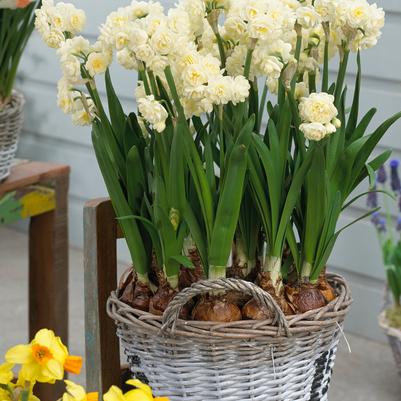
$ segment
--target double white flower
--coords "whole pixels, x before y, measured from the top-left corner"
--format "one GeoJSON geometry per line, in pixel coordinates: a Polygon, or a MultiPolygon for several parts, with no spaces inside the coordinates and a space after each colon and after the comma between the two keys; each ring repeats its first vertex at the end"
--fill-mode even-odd
{"type": "Polygon", "coordinates": [[[335,132],[341,125],[341,121],[337,119],[338,111],[334,104],[334,96],[323,92],[321,93],[313,93],[307,97],[300,98],[299,111],[300,117],[303,122],[299,127],[307,139],[315,141],[319,141],[323,139],[327,136],[335,132]]]}

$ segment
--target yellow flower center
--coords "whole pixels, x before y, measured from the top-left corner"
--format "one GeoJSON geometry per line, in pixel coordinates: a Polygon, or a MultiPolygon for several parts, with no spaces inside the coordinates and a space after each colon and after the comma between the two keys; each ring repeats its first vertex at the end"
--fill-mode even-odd
{"type": "Polygon", "coordinates": [[[358,17],[359,18],[364,16],[364,12],[363,8],[359,7],[355,9],[354,9],[353,13],[355,17],[358,17]]]}
{"type": "Polygon", "coordinates": [[[53,356],[50,350],[45,346],[43,346],[39,344],[35,344],[33,345],[32,346],[32,353],[35,360],[41,365],[45,365],[47,362],[53,358],[53,356]]]}

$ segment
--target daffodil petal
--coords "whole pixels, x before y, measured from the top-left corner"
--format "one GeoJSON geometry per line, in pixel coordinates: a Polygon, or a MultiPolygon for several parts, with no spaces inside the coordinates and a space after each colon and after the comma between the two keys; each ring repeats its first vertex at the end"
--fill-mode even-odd
{"type": "Polygon", "coordinates": [[[128,401],[153,401],[153,397],[151,393],[149,396],[149,393],[141,389],[134,389],[136,390],[131,390],[126,393],[125,396],[125,400],[128,401]]]}
{"type": "Polygon", "coordinates": [[[7,384],[13,379],[13,374],[12,369],[14,365],[11,363],[7,363],[7,362],[1,365],[0,366],[0,384],[6,385],[7,384]]]}
{"type": "Polygon", "coordinates": [[[45,346],[50,349],[54,348],[53,347],[53,342],[55,338],[55,335],[53,331],[47,329],[43,329],[39,331],[38,331],[36,335],[35,334],[34,342],[43,346],[45,346]]]}
{"type": "Polygon", "coordinates": [[[109,390],[105,395],[104,393],[103,400],[106,401],[126,401],[124,396],[121,390],[116,386],[111,386],[109,390]]]}
{"type": "Polygon", "coordinates": [[[57,380],[61,380],[63,378],[64,374],[64,370],[62,364],[58,361],[54,359],[52,359],[47,362],[46,367],[49,373],[49,376],[52,377],[57,380]]]}
{"type": "Polygon", "coordinates": [[[10,363],[15,364],[25,364],[31,362],[33,357],[32,354],[31,346],[29,345],[18,345],[11,348],[6,352],[5,356],[5,360],[10,363]]]}
{"type": "Polygon", "coordinates": [[[143,391],[147,394],[152,397],[152,392],[151,387],[141,382],[140,380],[136,379],[132,379],[127,381],[126,382],[126,383],[143,391]]]}
{"type": "Polygon", "coordinates": [[[84,400],[86,396],[86,392],[82,386],[78,385],[71,381],[67,380],[65,380],[66,388],[67,393],[75,400],[79,401],[83,401],[84,400]]]}

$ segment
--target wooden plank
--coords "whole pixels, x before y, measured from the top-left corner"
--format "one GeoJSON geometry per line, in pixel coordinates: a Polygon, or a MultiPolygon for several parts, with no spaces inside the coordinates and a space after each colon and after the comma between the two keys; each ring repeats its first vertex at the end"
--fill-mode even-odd
{"type": "MultiPolygon", "coordinates": [[[[56,195],[56,206],[55,210],[31,218],[29,233],[29,334],[31,339],[38,330],[45,327],[53,330],[57,335],[61,337],[64,344],[68,345],[68,245],[68,228],[67,213],[69,177],[63,173],[69,170],[64,168],[43,172],[38,168],[36,172],[40,179],[46,179],[56,171],[61,174],[51,181],[56,195]]],[[[38,387],[37,396],[43,401],[53,401],[58,399],[63,390],[63,383],[61,382],[53,386],[45,385],[38,387]]]]}
{"type": "Polygon", "coordinates": [[[106,312],[106,303],[111,291],[117,288],[117,260],[116,247],[117,227],[114,212],[109,199],[98,199],[86,203],[84,210],[84,262],[85,302],[85,344],[86,366],[86,387],[89,392],[93,391],[106,392],[111,385],[120,385],[120,353],[115,324],[108,316],[106,312]]]}
{"type": "Polygon", "coordinates": [[[57,164],[32,161],[17,165],[12,168],[10,176],[2,183],[0,185],[0,197],[6,193],[14,191],[27,186],[36,184],[60,177],[68,177],[70,170],[69,166],[61,164],[57,164]]]}
{"type": "Polygon", "coordinates": [[[14,191],[0,197],[0,224],[9,224],[19,220],[35,216],[54,210],[56,206],[55,193],[54,189],[37,185],[35,186],[29,186],[25,188],[14,191]]]}

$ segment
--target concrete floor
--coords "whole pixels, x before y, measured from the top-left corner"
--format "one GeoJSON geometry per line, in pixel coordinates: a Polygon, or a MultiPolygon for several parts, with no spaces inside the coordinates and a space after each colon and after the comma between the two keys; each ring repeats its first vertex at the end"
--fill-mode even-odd
{"type": "MultiPolygon", "coordinates": [[[[387,345],[374,342],[346,333],[352,352],[348,351],[345,341],[342,342],[339,350],[330,392],[330,401],[401,401],[401,381],[397,375],[391,353],[387,345]]],[[[5,350],[12,345],[26,341],[27,325],[27,236],[19,232],[6,228],[0,228],[0,356],[4,354],[5,350]]],[[[70,249],[70,350],[72,354],[83,355],[84,348],[83,293],[83,259],[81,250],[70,249]]],[[[77,381],[84,383],[84,374],[77,381]]]]}

